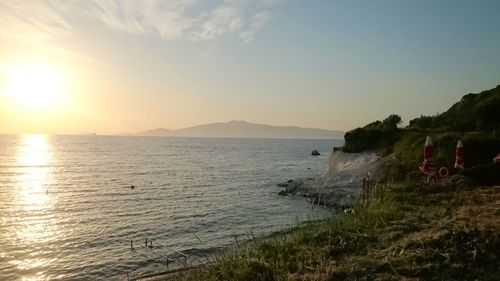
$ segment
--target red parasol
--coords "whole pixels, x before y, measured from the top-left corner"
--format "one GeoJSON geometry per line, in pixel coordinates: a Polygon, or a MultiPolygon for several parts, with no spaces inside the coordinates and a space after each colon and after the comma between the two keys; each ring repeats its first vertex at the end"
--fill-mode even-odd
{"type": "Polygon", "coordinates": [[[462,141],[460,140],[458,140],[456,148],[456,160],[454,166],[455,168],[460,169],[464,169],[464,165],[463,154],[464,154],[462,141]]]}
{"type": "Polygon", "coordinates": [[[421,164],[419,169],[425,174],[427,174],[431,173],[432,160],[433,156],[433,145],[432,140],[430,136],[427,136],[426,139],[424,149],[424,160],[421,164]]]}

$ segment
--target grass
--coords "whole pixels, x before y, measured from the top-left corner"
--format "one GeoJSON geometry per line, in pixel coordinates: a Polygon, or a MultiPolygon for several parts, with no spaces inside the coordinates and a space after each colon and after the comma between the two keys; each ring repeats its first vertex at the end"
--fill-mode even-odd
{"type": "Polygon", "coordinates": [[[162,280],[364,280],[450,280],[495,280],[500,274],[500,212],[500,189],[494,187],[486,188],[456,187],[449,184],[421,185],[405,184],[379,186],[368,206],[357,206],[352,213],[335,217],[299,228],[290,234],[252,241],[237,252],[225,253],[214,258],[212,263],[166,277],[162,280]]]}
{"type": "Polygon", "coordinates": [[[477,132],[471,132],[463,133],[446,131],[405,129],[398,131],[395,137],[396,141],[378,150],[379,154],[384,155],[383,151],[390,151],[391,154],[375,164],[375,169],[373,174],[377,182],[415,180],[419,178],[421,174],[416,167],[419,167],[423,160],[423,154],[424,144],[426,136],[431,136],[434,143],[434,159],[437,169],[444,167],[448,168],[451,174],[460,174],[468,177],[478,183],[484,185],[500,184],[500,180],[498,172],[500,169],[499,165],[493,165],[492,159],[500,149],[500,139],[491,137],[491,135],[477,132]],[[465,154],[464,158],[466,169],[461,171],[454,168],[456,144],[460,138],[463,142],[465,154]]]}

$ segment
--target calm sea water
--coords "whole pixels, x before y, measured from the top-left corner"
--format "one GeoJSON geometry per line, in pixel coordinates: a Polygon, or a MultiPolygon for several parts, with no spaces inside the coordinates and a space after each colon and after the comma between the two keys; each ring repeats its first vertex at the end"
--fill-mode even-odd
{"type": "MultiPolygon", "coordinates": [[[[165,255],[178,259],[181,255],[169,249],[181,251],[189,255],[186,263],[193,264],[206,261],[213,249],[234,246],[236,236],[239,241],[248,238],[250,233],[260,236],[295,226],[298,222],[324,216],[329,211],[319,208],[313,209],[303,198],[278,196],[276,183],[288,179],[315,177],[323,171],[333,146],[339,145],[340,141],[301,140],[223,139],[93,136],[47,136],[39,135],[7,136],[0,136],[0,280],[123,280],[127,272],[132,277],[167,269],[165,255]],[[153,251],[142,247],[146,238],[154,240],[153,251]],[[318,149],[323,155],[314,158],[310,154],[313,149],[318,149]],[[135,240],[136,251],[130,251],[130,240],[135,240]]],[[[179,261],[169,263],[169,269],[181,266],[179,261]]]]}

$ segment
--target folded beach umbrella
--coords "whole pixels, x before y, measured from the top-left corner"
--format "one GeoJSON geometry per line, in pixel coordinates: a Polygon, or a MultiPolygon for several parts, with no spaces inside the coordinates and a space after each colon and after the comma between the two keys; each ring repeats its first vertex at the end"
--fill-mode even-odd
{"type": "Polygon", "coordinates": [[[430,136],[427,136],[426,139],[424,149],[424,160],[420,166],[420,168],[419,168],[423,173],[427,174],[431,172],[432,159],[433,155],[433,145],[432,140],[430,136]]]}
{"type": "Polygon", "coordinates": [[[499,152],[493,160],[495,163],[500,163],[500,154],[499,152]]]}
{"type": "Polygon", "coordinates": [[[464,169],[464,165],[463,154],[464,154],[462,141],[460,140],[458,140],[456,148],[456,158],[455,162],[454,167],[458,169],[464,169]]]}

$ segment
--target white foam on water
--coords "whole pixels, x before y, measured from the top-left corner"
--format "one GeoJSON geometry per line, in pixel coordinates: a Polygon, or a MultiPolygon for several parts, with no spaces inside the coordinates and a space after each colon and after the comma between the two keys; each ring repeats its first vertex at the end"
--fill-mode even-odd
{"type": "Polygon", "coordinates": [[[326,169],[323,173],[314,183],[305,185],[303,191],[316,194],[329,205],[336,206],[343,206],[351,204],[362,189],[363,178],[369,173],[373,163],[379,158],[376,153],[372,152],[356,153],[348,153],[337,151],[329,156],[326,169]]]}

